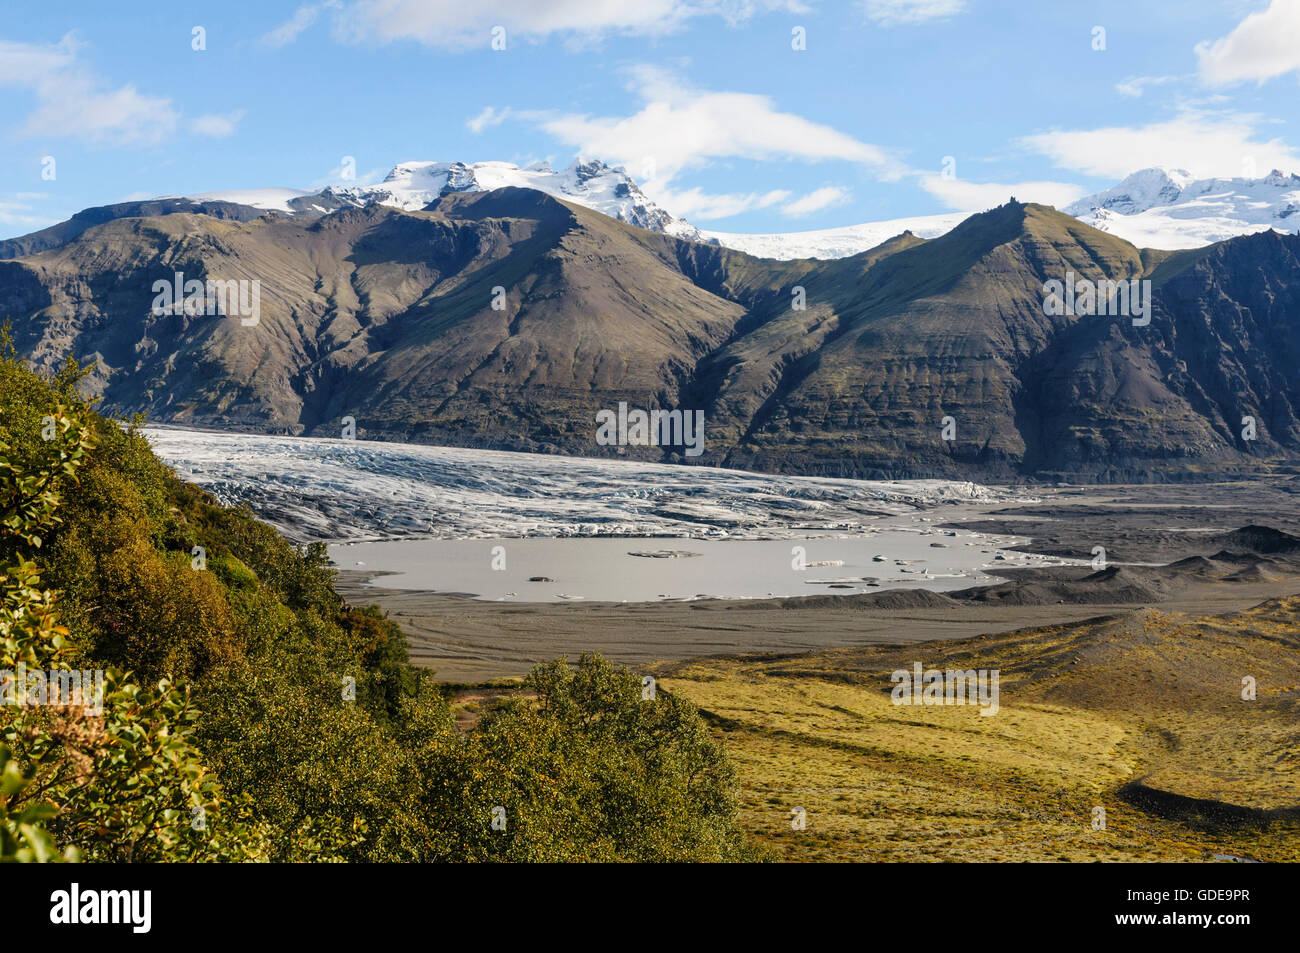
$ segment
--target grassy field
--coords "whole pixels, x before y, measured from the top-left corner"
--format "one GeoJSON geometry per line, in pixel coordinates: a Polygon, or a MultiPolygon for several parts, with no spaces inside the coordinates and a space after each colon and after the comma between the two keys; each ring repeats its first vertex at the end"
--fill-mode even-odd
{"type": "Polygon", "coordinates": [[[1300,861],[1300,598],[1289,598],[1230,615],[1199,618],[1155,611],[965,640],[678,663],[660,668],[661,686],[695,701],[723,737],[742,780],[742,824],[779,859],[798,861],[1094,861],[1213,860],[1216,854],[1270,861],[1300,861]],[[1000,711],[983,716],[978,707],[894,705],[888,673],[919,661],[927,667],[1000,670],[1000,711]],[[1257,684],[1255,701],[1241,698],[1246,675],[1257,684]],[[805,830],[790,827],[795,807],[806,810],[805,830]],[[1105,829],[1093,827],[1097,807],[1105,810],[1105,829]]]}

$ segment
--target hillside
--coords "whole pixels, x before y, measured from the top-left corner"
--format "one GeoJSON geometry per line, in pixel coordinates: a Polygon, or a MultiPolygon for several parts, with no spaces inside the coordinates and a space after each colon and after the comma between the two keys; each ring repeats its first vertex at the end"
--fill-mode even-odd
{"type": "Polygon", "coordinates": [[[538,666],[525,682],[529,694],[462,731],[432,673],[410,667],[402,632],[378,610],[350,605],[339,596],[322,546],[296,548],[246,511],[227,509],[159,464],[138,432],[94,413],[76,397],[77,368],[46,382],[9,357],[0,360],[0,656],[7,702],[0,706],[0,861],[417,861],[730,860],[752,856],[735,826],[732,772],[719,744],[709,738],[693,706],[672,696],[645,703],[639,676],[593,657],[538,666]],[[37,696],[32,685],[61,685],[81,674],[101,687],[76,695],[37,696]],[[22,704],[7,697],[18,675],[22,704]]]}
{"type": "Polygon", "coordinates": [[[727,743],[741,776],[741,821],[785,860],[1099,861],[1210,860],[1223,855],[1269,861],[1300,860],[1300,778],[1296,762],[1300,700],[1300,596],[1221,616],[1199,617],[1155,611],[959,640],[678,663],[662,667],[662,683],[698,703],[727,743]],[[977,707],[892,705],[890,673],[921,661],[927,669],[999,669],[999,710],[986,718],[977,707]],[[806,810],[806,831],[791,830],[792,808],[806,810]],[[1243,699],[1243,676],[1256,680],[1256,698],[1243,699]]]}

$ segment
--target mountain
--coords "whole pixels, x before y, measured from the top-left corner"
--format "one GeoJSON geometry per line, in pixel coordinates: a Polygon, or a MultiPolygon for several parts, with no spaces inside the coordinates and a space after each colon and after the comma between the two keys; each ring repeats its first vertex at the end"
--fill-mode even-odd
{"type": "MultiPolygon", "coordinates": [[[[1020,473],[1074,481],[1084,474],[1106,480],[1186,478],[1202,469],[1256,469],[1250,455],[1295,454],[1300,380],[1294,369],[1300,311],[1300,239],[1269,234],[1227,242],[1198,257],[1150,254],[1044,206],[1011,204],[971,218],[943,237],[902,247],[826,297],[837,322],[821,342],[784,366],[772,395],[756,408],[726,459],[737,467],[806,470],[808,456],[834,471],[831,461],[842,460],[856,473],[977,473],[990,480],[1020,473]],[[1145,329],[1120,319],[1044,315],[1043,283],[1071,271],[1081,276],[1152,280],[1155,316],[1145,329]],[[1269,439],[1248,444],[1237,439],[1243,414],[1268,419],[1269,439]],[[956,422],[956,441],[937,440],[939,420],[947,415],[956,422]]],[[[748,335],[710,358],[705,367],[727,367],[731,381],[759,366],[758,335],[748,335]]],[[[836,273],[820,268],[819,284],[836,273]]]]}
{"type": "Polygon", "coordinates": [[[187,197],[194,201],[220,201],[250,205],[259,209],[312,217],[345,207],[363,207],[375,203],[411,211],[422,209],[443,196],[455,192],[478,192],[510,187],[531,189],[589,208],[620,221],[643,228],[698,240],[699,232],[688,223],[671,215],[648,199],[634,180],[620,167],[611,167],[599,160],[579,158],[563,170],[555,171],[544,161],[522,168],[507,162],[405,162],[396,166],[380,184],[370,186],[329,187],[315,192],[289,189],[266,189],[249,192],[217,192],[187,197]]]}
{"type": "MultiPolygon", "coordinates": [[[[1143,248],[1177,249],[1200,248],[1223,240],[1270,229],[1294,234],[1300,226],[1300,175],[1272,172],[1263,178],[1195,179],[1186,171],[1151,168],[1134,173],[1114,187],[1075,202],[1061,211],[1143,248]]],[[[767,234],[748,234],[701,230],[701,238],[757,256],[777,259],[846,257],[869,249],[906,230],[925,238],[935,238],[951,230],[969,214],[955,212],[877,222],[814,231],[767,234]]]]}
{"type": "Polygon", "coordinates": [[[1283,173],[1276,170],[1261,178],[1195,179],[1187,171],[1152,168],[1133,173],[1116,186],[1067,206],[1064,211],[1098,228],[1145,247],[1179,249],[1200,247],[1233,237],[1273,229],[1294,234],[1300,227],[1300,175],[1283,173]]]}
{"type": "Polygon", "coordinates": [[[250,220],[184,211],[119,218],[89,227],[64,244],[0,262],[0,317],[11,322],[17,349],[37,366],[53,369],[68,354],[99,363],[84,383],[114,413],[146,412],[153,421],[257,432],[339,436],[344,417],[354,417],[360,437],[449,445],[703,463],[772,472],[879,478],[1131,480],[1193,479],[1300,463],[1300,238],[1266,231],[1190,252],[1148,252],[1045,206],[1012,203],[972,217],[930,241],[906,232],[862,254],[826,261],[774,261],[629,225],[533,189],[444,192],[424,209],[410,211],[376,202],[317,215],[266,215],[250,220]],[[708,431],[700,457],[648,446],[607,446],[595,440],[596,413],[629,407],[700,410],[708,431]],[[1044,284],[1070,273],[1087,278],[1151,280],[1151,321],[1044,313],[1044,284]],[[178,272],[191,279],[260,281],[260,321],[156,309],[153,286],[178,272]],[[1256,440],[1240,438],[1246,415],[1256,418],[1256,440]],[[952,417],[955,440],[941,439],[943,418],[952,417]]]}
{"type": "Polygon", "coordinates": [[[555,171],[544,161],[522,168],[507,162],[404,162],[394,167],[380,184],[367,186],[327,187],[317,190],[290,188],[261,188],[171,196],[91,208],[74,215],[70,220],[15,239],[0,241],[0,260],[15,258],[56,247],[74,239],[91,226],[122,218],[137,218],[179,213],[196,214],[246,221],[271,213],[309,220],[343,209],[381,205],[415,212],[449,193],[486,191],[506,187],[532,189],[587,208],[628,224],[696,241],[706,240],[695,227],[654,204],[621,167],[611,167],[598,160],[579,158],[563,170],[555,171]]]}
{"type": "MultiPolygon", "coordinates": [[[[939,238],[965,219],[969,213],[951,212],[800,232],[753,234],[701,230],[652,202],[624,168],[581,157],[558,172],[542,161],[522,168],[507,162],[404,162],[394,167],[380,184],[361,186],[328,186],[320,189],[272,188],[208,192],[90,208],[57,225],[0,243],[0,261],[56,247],[79,236],[87,227],[116,219],[187,213],[247,221],[269,213],[309,220],[343,209],[381,205],[409,211],[421,210],[445,195],[458,192],[482,192],[507,187],[532,189],[641,228],[777,260],[846,258],[871,249],[906,231],[923,238],[939,238]]],[[[1271,228],[1289,233],[1300,227],[1300,177],[1275,171],[1260,179],[1194,179],[1185,171],[1154,168],[1135,172],[1118,185],[1068,206],[1065,212],[1141,247],[1172,249],[1193,248],[1271,228]]]]}
{"type": "Polygon", "coordinates": [[[89,208],[75,214],[69,220],[17,238],[0,241],[0,260],[15,258],[58,247],[74,240],[89,228],[122,218],[146,218],[182,212],[203,215],[218,219],[227,218],[239,221],[250,221],[266,214],[263,210],[241,203],[215,199],[198,201],[186,198],[168,198],[123,203],[89,208]]]}

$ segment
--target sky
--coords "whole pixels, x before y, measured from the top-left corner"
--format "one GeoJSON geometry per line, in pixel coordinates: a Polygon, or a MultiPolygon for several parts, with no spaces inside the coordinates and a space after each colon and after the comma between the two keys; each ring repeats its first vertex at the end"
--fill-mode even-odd
{"type": "Polygon", "coordinates": [[[1015,197],[1061,206],[1152,165],[1184,169],[1202,178],[1300,171],[1300,0],[412,0],[7,1],[0,23],[0,238],[26,234],[91,206],[155,196],[262,187],[315,187],[376,182],[402,160],[549,162],[558,169],[580,155],[623,165],[657,204],[700,227],[735,232],[801,231],[949,211],[979,211],[1015,197]]]}

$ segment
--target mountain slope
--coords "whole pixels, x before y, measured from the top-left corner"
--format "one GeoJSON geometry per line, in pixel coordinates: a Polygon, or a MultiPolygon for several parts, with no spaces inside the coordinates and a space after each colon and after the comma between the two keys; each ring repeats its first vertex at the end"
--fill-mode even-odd
{"type": "Polygon", "coordinates": [[[915,473],[949,473],[970,465],[995,474],[1037,449],[1034,433],[1019,429],[1020,367],[1076,320],[1043,315],[1043,280],[1068,270],[1123,279],[1142,272],[1138,250],[1040,206],[1014,205],[976,216],[943,237],[907,248],[870,269],[858,283],[839,289],[835,302],[844,322],[835,339],[786,378],[785,393],[752,423],[750,447],[735,450],[730,463],[767,468],[811,448],[818,458],[850,457],[859,471],[882,473],[904,459],[915,473]],[[942,420],[955,418],[956,441],[941,440],[942,420]],[[809,436],[796,442],[788,439],[796,428],[809,436]]]}
{"type": "Polygon", "coordinates": [[[97,415],[76,395],[73,369],[47,381],[6,354],[0,356],[0,497],[6,501],[0,543],[6,560],[0,669],[48,673],[53,693],[29,674],[22,704],[0,704],[4,793],[0,803],[0,861],[84,860],[93,862],[336,861],[711,861],[753,859],[735,822],[732,770],[693,707],[664,693],[652,707],[642,703],[641,676],[589,654],[574,668],[563,660],[538,666],[523,684],[529,700],[477,710],[474,725],[460,725],[431,672],[410,666],[402,631],[377,608],[349,605],[338,593],[323,545],[294,546],[244,509],[225,508],[155,458],[142,434],[97,415]],[[511,805],[511,836],[494,836],[481,820],[483,803],[511,805]],[[74,677],[77,671],[97,672],[93,689],[74,677]]]}
{"type": "Polygon", "coordinates": [[[1300,599],[1289,597],[1223,615],[1145,611],[968,638],[684,661],[659,667],[660,684],[693,700],[726,732],[742,785],[741,816],[747,827],[786,859],[984,861],[1214,860],[1227,854],[1267,861],[1300,860],[1300,790],[1293,766],[1297,733],[1295,688],[1300,670],[1300,599]],[[997,717],[985,717],[968,705],[893,704],[894,672],[910,672],[915,663],[929,670],[998,672],[997,717]],[[793,777],[799,777],[799,796],[822,836],[794,840],[770,801],[793,777]],[[1242,701],[1242,672],[1258,683],[1258,696],[1242,701]],[[1093,826],[1103,808],[1104,830],[1093,826]]]}
{"type": "Polygon", "coordinates": [[[1174,479],[1251,472],[1300,460],[1297,318],[1300,314],[1300,238],[1268,232],[1192,252],[1150,253],[1044,206],[1012,204],[975,216],[933,241],[905,233],[863,254],[827,261],[774,261],[637,228],[528,188],[448,193],[421,210],[406,211],[375,203],[315,217],[268,216],[244,222],[188,212],[117,219],[89,228],[66,244],[0,263],[0,316],[13,322],[16,344],[37,366],[52,367],[68,354],[100,363],[86,383],[114,413],[145,412],[157,421],[258,431],[338,436],[343,417],[354,416],[360,436],[478,447],[681,461],[682,447],[604,446],[595,440],[597,412],[618,407],[701,410],[707,425],[702,463],[780,472],[867,477],[1174,479]],[[1128,318],[1044,313],[1044,284],[1073,272],[1079,279],[1150,279],[1154,292],[1151,324],[1135,327],[1128,318]],[[260,280],[261,319],[251,327],[232,317],[152,313],[153,283],[179,271],[187,278],[260,280]],[[1243,415],[1256,417],[1257,440],[1241,440],[1243,415]],[[942,439],[943,418],[951,418],[955,440],[942,439]]]}

